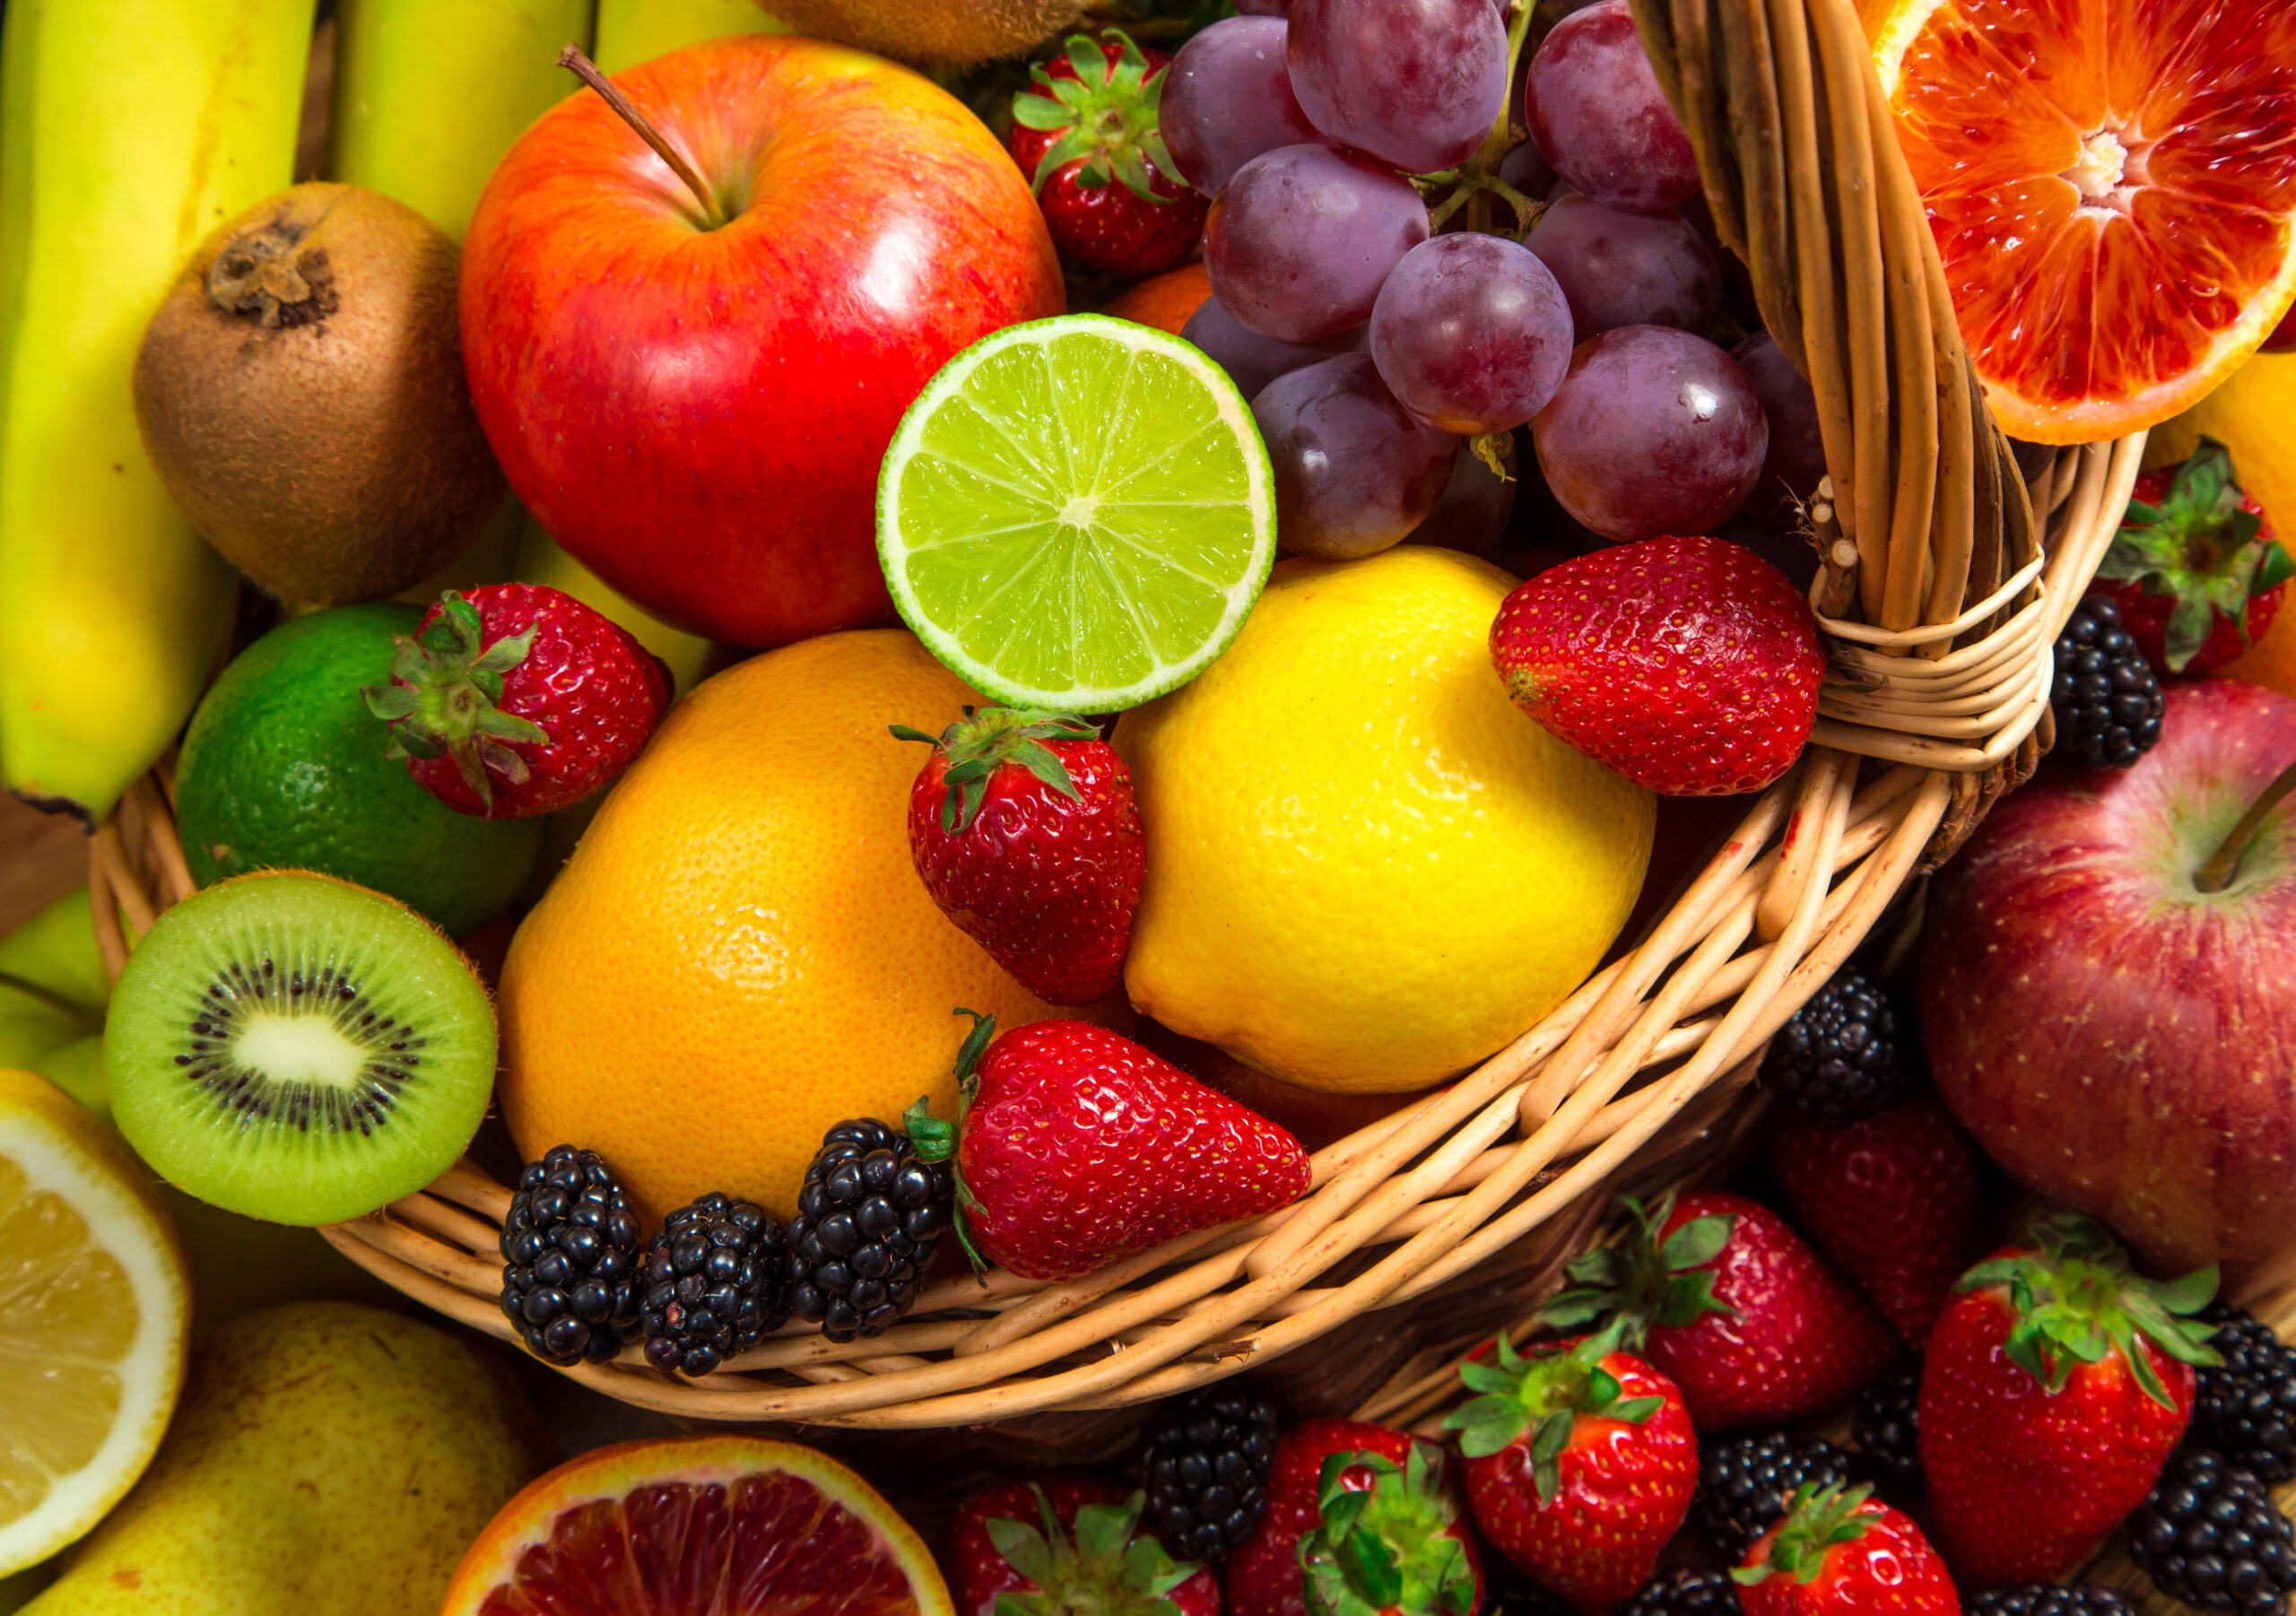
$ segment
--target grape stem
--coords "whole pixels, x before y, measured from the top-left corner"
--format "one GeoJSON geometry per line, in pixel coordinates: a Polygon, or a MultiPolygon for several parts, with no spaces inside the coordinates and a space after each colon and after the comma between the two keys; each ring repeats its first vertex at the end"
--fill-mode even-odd
{"type": "Polygon", "coordinates": [[[1449,192],[1430,213],[1430,234],[1439,233],[1464,210],[1467,211],[1467,228],[1492,234],[1510,234],[1497,228],[1489,207],[1478,199],[1490,195],[1506,203],[1515,214],[1514,240],[1526,239],[1544,210],[1545,203],[1529,198],[1498,177],[1498,166],[1528,135],[1513,123],[1514,93],[1535,12],[1535,0],[1514,0],[1509,12],[1506,91],[1499,116],[1478,153],[1457,169],[1417,177],[1423,189],[1449,192]]]}

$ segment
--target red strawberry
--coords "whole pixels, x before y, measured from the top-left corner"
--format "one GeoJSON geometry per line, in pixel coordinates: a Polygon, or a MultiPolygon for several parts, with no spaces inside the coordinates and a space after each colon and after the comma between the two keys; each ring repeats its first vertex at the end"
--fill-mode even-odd
{"type": "Polygon", "coordinates": [[[1144,879],[1144,840],[1128,771],[1091,724],[1067,716],[992,707],[967,712],[937,740],[907,725],[892,725],[895,737],[934,743],[935,750],[911,788],[908,832],[913,861],[935,903],[1004,968],[1047,1002],[1065,1005],[1089,1004],[1110,994],[1119,982],[1144,879]]]}
{"type": "Polygon", "coordinates": [[[1465,1386],[1481,1394],[1448,1417],[1445,1428],[1460,1429],[1469,1504],[1484,1536],[1522,1570],[1580,1610],[1599,1613],[1631,1594],[1650,1577],[1658,1553],[1683,1523],[1700,1473],[1696,1441],[1678,1388],[1649,1365],[1619,1349],[1622,1320],[1597,1336],[1545,1345],[1526,1361],[1500,1337],[1496,1364],[1469,1360],[1459,1367],[1465,1386]]]}
{"type": "Polygon", "coordinates": [[[1628,1321],[1627,1341],[1678,1386],[1698,1431],[1707,1433],[1787,1422],[1835,1409],[1897,1361],[1900,1349],[1881,1320],[1773,1212],[1732,1193],[1703,1192],[1662,1200],[1653,1211],[1622,1196],[1636,1225],[1619,1247],[1592,1251],[1572,1261],[1568,1273],[1575,1283],[1542,1313],[1546,1323],[1569,1329],[1622,1316],[1628,1321]]]}
{"type": "Polygon", "coordinates": [[[2269,629],[2296,562],[2276,541],[2266,510],[2239,486],[2228,451],[2215,439],[2203,438],[2195,455],[2179,465],[2146,472],[2138,480],[2127,512],[2089,592],[2110,598],[2119,609],[2123,623],[2157,673],[2203,674],[2236,658],[2269,629]]]}
{"type": "Polygon", "coordinates": [[[1960,1574],[1979,1586],[2051,1580],[2074,1565],[2142,1503],[2188,1425],[2196,1386],[2192,1365],[2221,1362],[2206,1343],[2213,1326],[2192,1318],[2212,1298],[2217,1279],[2213,1267],[2167,1285],[2132,1273],[2126,1255],[2100,1224],[2066,1215],[2039,1225],[2033,1249],[2006,1248],[1970,1271],[1930,1336],[1918,1400],[1919,1450],[1938,1540],[1960,1574]]]}
{"type": "Polygon", "coordinates": [[[1159,106],[1168,53],[1143,50],[1118,30],[1099,41],[1072,36],[1064,57],[1031,69],[1032,86],[1015,96],[1009,147],[1039,195],[1040,207],[1061,256],[1075,267],[1127,276],[1147,275],[1177,265],[1199,240],[1210,203],[1181,180],[1160,134],[1159,106]]]}
{"type": "Polygon", "coordinates": [[[1935,1098],[1925,1092],[1841,1128],[1827,1128],[1792,1108],[1773,1134],[1769,1161],[1796,1224],[1826,1257],[1852,1280],[1907,1344],[1919,1350],[1971,1255],[1980,1204],[1976,1156],[1964,1134],[1935,1098]]]}
{"type": "Polygon", "coordinates": [[[1191,1563],[1175,1564],[1154,1539],[1137,1531],[1145,1499],[1099,1477],[1063,1473],[972,1495],[959,1507],[949,1534],[952,1591],[958,1616],[996,1616],[1001,1596],[1011,1596],[1023,1616],[1064,1616],[1067,1612],[1090,1612],[1093,1616],[1220,1616],[1221,1596],[1213,1573],[1191,1563]]]}
{"type": "Polygon", "coordinates": [[[973,1254],[1024,1277],[1052,1281],[1076,1278],[1180,1235],[1277,1210],[1303,1194],[1311,1177],[1308,1153],[1290,1133],[1197,1082],[1135,1042],[1098,1026],[1074,1021],[1042,1021],[995,1038],[996,1018],[961,1010],[977,1021],[960,1055],[957,1073],[963,1107],[957,1148],[961,1230],[973,1254]]]}
{"type": "Polygon", "coordinates": [[[1707,537],[1664,537],[1610,547],[1546,569],[1514,590],[1503,602],[1491,631],[1492,656],[1515,703],[1556,736],[1654,792],[1685,796],[1739,794],[1765,786],[1792,766],[1811,734],[1826,665],[1810,608],[1776,568],[1742,545],[1707,537]]]}
{"type": "Polygon", "coordinates": [[[1229,1556],[1222,1568],[1227,1609],[1231,1616],[1468,1616],[1483,1609],[1483,1574],[1468,1517],[1444,1479],[1440,1450],[1404,1432],[1364,1422],[1318,1418],[1292,1428],[1278,1445],[1271,1473],[1267,1505],[1253,1537],[1229,1556]]]}
{"type": "Polygon", "coordinates": [[[413,777],[442,803],[460,812],[494,819],[523,818],[552,812],[587,798],[617,775],[644,745],[669,702],[671,684],[665,666],[619,625],[569,595],[547,586],[515,583],[483,586],[466,596],[449,589],[422,620],[413,637],[397,636],[392,685],[363,691],[369,708],[393,728],[391,756],[407,758],[413,777]]]}
{"type": "Polygon", "coordinates": [[[1786,1519],[1755,1543],[1734,1575],[1744,1616],[1958,1616],[1962,1605],[1943,1560],[1910,1518],[1872,1498],[1870,1487],[1818,1489],[1807,1483],[1798,1490],[1786,1519]]]}

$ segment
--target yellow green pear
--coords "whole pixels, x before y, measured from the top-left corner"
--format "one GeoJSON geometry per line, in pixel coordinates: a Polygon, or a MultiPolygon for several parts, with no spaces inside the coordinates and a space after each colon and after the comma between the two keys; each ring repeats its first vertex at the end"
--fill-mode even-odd
{"type": "Polygon", "coordinates": [[[196,1360],[186,1398],[151,1470],[86,1541],[65,1575],[24,1609],[22,1616],[434,1616],[460,1555],[501,1505],[539,1469],[522,1400],[504,1372],[444,1332],[376,1309],[347,1304],[294,1304],[250,1314],[224,1329],[196,1360]]]}

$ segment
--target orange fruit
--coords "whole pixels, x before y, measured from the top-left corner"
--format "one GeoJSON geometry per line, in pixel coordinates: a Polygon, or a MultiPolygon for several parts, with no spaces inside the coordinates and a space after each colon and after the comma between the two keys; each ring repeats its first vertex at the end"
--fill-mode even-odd
{"type": "Polygon", "coordinates": [[[1999,422],[2014,437],[2051,444],[2092,441],[2126,434],[2174,416],[2224,378],[2270,334],[2296,297],[2296,12],[2285,0],[1864,0],[1863,11],[1881,80],[1942,256],[1960,323],[1999,422]]]}
{"type": "Polygon", "coordinates": [[[464,1555],[439,1616],[542,1616],[577,1611],[595,1616],[953,1616],[947,1586],[915,1532],[859,1476],[812,1448],[751,1437],[722,1435],[630,1442],[593,1451],[540,1477],[506,1504],[464,1555]]]}
{"type": "Polygon", "coordinates": [[[1139,282],[1119,296],[1102,311],[1109,316],[1154,326],[1177,336],[1199,306],[1211,295],[1207,274],[1201,261],[1182,265],[1139,282]]]}
{"type": "Polygon", "coordinates": [[[2238,680],[2271,689],[2296,698],[2296,631],[2276,623],[2274,629],[2266,631],[2240,656],[2215,671],[2218,677],[2238,680]]]}
{"type": "Polygon", "coordinates": [[[850,1116],[896,1120],[922,1094],[944,1118],[955,1116],[954,1058],[970,1022],[952,1014],[958,1006],[995,1013],[1006,1027],[1064,1013],[1031,995],[937,910],[913,868],[905,831],[908,795],[927,752],[887,732],[898,721],[936,734],[977,698],[901,630],[829,634],[745,661],[703,682],[672,709],[644,752],[613,789],[566,865],[513,937],[500,983],[501,1108],[527,1160],[567,1142],[600,1151],[650,1221],[712,1189],[751,1199],[786,1221],[825,1130],[850,1116]]]}

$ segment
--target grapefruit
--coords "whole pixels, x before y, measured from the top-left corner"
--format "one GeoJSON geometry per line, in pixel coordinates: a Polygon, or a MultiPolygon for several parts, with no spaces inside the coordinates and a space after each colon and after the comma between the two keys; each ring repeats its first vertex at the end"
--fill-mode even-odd
{"type": "Polygon", "coordinates": [[[501,1109],[526,1160],[565,1142],[597,1151],[613,1166],[648,1222],[713,1189],[751,1199],[786,1221],[825,1130],[846,1118],[897,1119],[922,1094],[944,1117],[955,1115],[954,1057],[968,1027],[954,1007],[994,1012],[1006,1027],[1063,1013],[1031,995],[935,908],[911,863],[905,830],[909,792],[927,752],[889,734],[892,722],[937,734],[978,699],[903,630],[834,633],[753,658],[706,681],[672,709],[640,757],[613,787],[574,854],[513,938],[500,980],[501,1109]]]}
{"type": "Polygon", "coordinates": [[[1900,139],[1941,253],[1958,317],[1997,420],[2014,437],[2055,445],[2117,438],[2175,416],[2225,378],[2274,331],[2296,295],[2296,10],[2281,0],[1865,0],[1862,11],[1900,139]]]}
{"type": "Polygon", "coordinates": [[[593,1451],[539,1478],[508,1502],[465,1553],[441,1608],[441,1616],[539,1616],[572,1612],[601,1616],[953,1616],[946,1586],[915,1532],[859,1476],[810,1448],[747,1436],[634,1441],[593,1451]]]}

